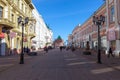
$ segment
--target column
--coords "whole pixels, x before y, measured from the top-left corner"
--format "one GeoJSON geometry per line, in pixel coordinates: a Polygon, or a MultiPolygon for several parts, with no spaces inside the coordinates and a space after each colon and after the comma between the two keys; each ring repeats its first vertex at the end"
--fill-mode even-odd
{"type": "MultiPolygon", "coordinates": [[[[109,28],[109,18],[110,20],[109,14],[110,16],[109,11],[109,0],[106,0],[106,12],[107,10],[106,14],[107,13],[106,17],[107,15],[106,19],[107,17],[106,26],[106,34],[109,28]]],[[[110,46],[110,42],[111,41],[107,40],[107,46],[106,55],[108,51],[110,46]]],[[[108,34],[105,35],[108,36],[108,34]]]]}

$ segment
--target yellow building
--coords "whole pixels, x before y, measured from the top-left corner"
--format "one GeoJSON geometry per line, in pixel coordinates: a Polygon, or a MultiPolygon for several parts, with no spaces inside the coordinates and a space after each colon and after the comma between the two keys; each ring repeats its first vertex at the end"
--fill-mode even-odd
{"type": "Polygon", "coordinates": [[[32,4],[32,1],[30,0],[0,0],[0,55],[8,55],[12,53],[14,54],[20,53],[21,48],[22,32],[22,27],[19,23],[18,25],[18,17],[21,16],[23,20],[23,22],[26,17],[30,18],[29,19],[29,23],[28,24],[24,26],[24,45],[25,47],[30,46],[28,47],[32,46],[29,44],[31,44],[31,40],[35,35],[34,24],[35,26],[35,20],[32,16],[32,11],[34,8],[32,4]],[[30,33],[29,31],[32,29],[32,30],[30,33]],[[11,51],[12,49],[12,52],[11,51]]]}

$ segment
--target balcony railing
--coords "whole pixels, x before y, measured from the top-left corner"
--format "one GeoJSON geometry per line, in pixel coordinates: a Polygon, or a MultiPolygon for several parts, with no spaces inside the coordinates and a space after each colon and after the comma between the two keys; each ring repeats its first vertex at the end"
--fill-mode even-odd
{"type": "Polygon", "coordinates": [[[0,24],[5,25],[7,26],[5,27],[14,28],[15,27],[15,23],[13,23],[13,22],[9,20],[4,18],[0,18],[0,24]]]}

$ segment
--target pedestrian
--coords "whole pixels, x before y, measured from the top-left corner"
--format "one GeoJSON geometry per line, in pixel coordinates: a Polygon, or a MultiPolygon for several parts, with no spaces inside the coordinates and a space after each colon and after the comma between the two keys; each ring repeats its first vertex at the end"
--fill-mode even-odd
{"type": "Polygon", "coordinates": [[[60,50],[61,52],[63,47],[61,46],[60,46],[60,50]]]}
{"type": "Polygon", "coordinates": [[[75,47],[73,45],[71,49],[73,53],[74,50],[75,52],[75,47]]]}
{"type": "Polygon", "coordinates": [[[110,56],[111,55],[114,57],[112,49],[112,47],[110,47],[108,53],[108,59],[110,56]]]}
{"type": "Polygon", "coordinates": [[[26,51],[27,55],[30,51],[30,50],[27,46],[26,51]]]}
{"type": "Polygon", "coordinates": [[[45,50],[47,54],[48,53],[48,49],[46,45],[44,48],[44,52],[45,50]]]}

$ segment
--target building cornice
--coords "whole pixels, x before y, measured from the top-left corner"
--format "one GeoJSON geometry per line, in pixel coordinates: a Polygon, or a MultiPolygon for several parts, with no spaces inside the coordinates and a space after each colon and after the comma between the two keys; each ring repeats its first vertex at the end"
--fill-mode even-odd
{"type": "Polygon", "coordinates": [[[26,3],[29,4],[33,1],[30,0],[25,0],[26,3]]]}

